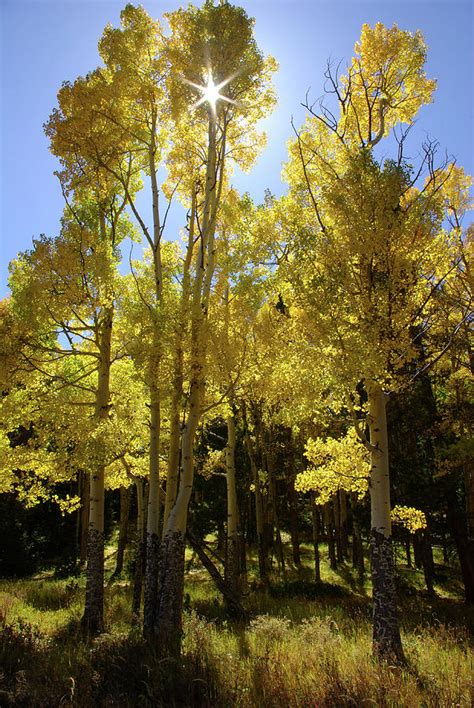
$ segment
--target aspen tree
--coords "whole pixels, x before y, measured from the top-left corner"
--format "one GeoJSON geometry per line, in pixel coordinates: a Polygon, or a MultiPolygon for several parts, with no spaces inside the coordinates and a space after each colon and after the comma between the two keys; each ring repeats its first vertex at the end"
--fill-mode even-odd
{"type": "Polygon", "coordinates": [[[116,166],[107,161],[104,165],[123,185],[129,206],[151,251],[154,288],[147,300],[146,319],[151,323],[152,341],[149,353],[147,378],[150,396],[149,482],[146,539],[146,561],[144,615],[144,633],[150,635],[153,631],[156,608],[159,554],[160,510],[160,486],[159,461],[161,442],[162,395],[160,387],[162,358],[164,354],[164,339],[162,329],[163,270],[162,243],[168,209],[163,214],[160,210],[160,189],[157,172],[162,166],[169,139],[169,103],[167,99],[165,83],[168,70],[162,25],[150,17],[143,7],[129,4],[121,13],[121,28],[107,26],[99,43],[99,50],[109,72],[111,98],[102,110],[109,129],[118,123],[126,133],[128,144],[127,160],[116,166]],[[126,187],[130,168],[143,172],[149,178],[152,221],[152,229],[148,226],[136,203],[135,194],[126,187]]]}
{"type": "Polygon", "coordinates": [[[157,632],[161,639],[164,651],[176,655],[180,653],[182,601],[184,574],[184,548],[188,508],[193,483],[195,434],[201,417],[206,383],[206,361],[209,335],[208,314],[216,256],[216,226],[223,188],[228,170],[226,163],[233,161],[245,168],[250,167],[262,142],[255,131],[254,123],[271,109],[274,100],[269,81],[275,62],[263,58],[256,45],[252,32],[252,23],[243,10],[225,2],[216,7],[209,1],[199,9],[191,7],[166,15],[172,31],[167,51],[173,70],[170,87],[174,115],[182,133],[183,152],[196,139],[194,153],[203,154],[203,162],[192,186],[191,194],[199,194],[200,203],[196,210],[197,251],[193,257],[193,276],[190,284],[189,309],[191,341],[189,394],[186,418],[181,437],[181,471],[175,503],[168,516],[163,542],[159,607],[157,617],[157,632]]]}
{"type": "MultiPolygon", "coordinates": [[[[408,166],[403,155],[406,132],[400,131],[398,157],[378,165],[373,149],[398,123],[411,123],[422,104],[430,101],[435,85],[423,72],[427,49],[419,32],[411,34],[394,27],[388,29],[379,23],[373,29],[365,24],[353,58],[345,76],[335,77],[329,68],[326,74],[336,107],[323,105],[318,113],[308,104],[310,115],[290,147],[290,160],[285,171],[291,187],[291,197],[300,207],[301,227],[291,244],[292,254],[284,275],[294,286],[294,300],[312,318],[311,337],[318,336],[327,367],[334,372],[334,385],[348,409],[352,409],[357,431],[371,455],[372,570],[374,606],[374,651],[377,656],[403,659],[396,609],[396,595],[391,541],[390,490],[386,404],[388,393],[408,382],[404,372],[407,362],[416,360],[416,331],[429,332],[440,313],[435,295],[450,285],[459,257],[454,230],[443,231],[442,223],[447,210],[442,196],[457,168],[446,163],[440,170],[433,167],[435,145],[424,144],[424,158],[418,173],[408,166]],[[369,401],[365,412],[357,406],[356,389],[362,380],[369,401]],[[366,412],[370,435],[366,440],[360,414],[366,412]]],[[[462,180],[457,180],[458,193],[465,191],[462,180]]]]}

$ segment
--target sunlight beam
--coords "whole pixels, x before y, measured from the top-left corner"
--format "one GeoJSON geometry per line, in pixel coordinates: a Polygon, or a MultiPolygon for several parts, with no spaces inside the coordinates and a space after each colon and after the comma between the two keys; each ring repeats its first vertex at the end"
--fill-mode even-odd
{"type": "Polygon", "coordinates": [[[198,101],[191,106],[191,110],[194,110],[206,102],[208,102],[214,114],[216,111],[216,105],[218,100],[226,101],[231,104],[235,104],[235,101],[220,93],[220,90],[230,82],[235,77],[231,76],[217,84],[214,83],[211,70],[209,70],[208,73],[207,85],[200,85],[185,79],[184,80],[187,84],[201,92],[202,96],[198,101]]]}

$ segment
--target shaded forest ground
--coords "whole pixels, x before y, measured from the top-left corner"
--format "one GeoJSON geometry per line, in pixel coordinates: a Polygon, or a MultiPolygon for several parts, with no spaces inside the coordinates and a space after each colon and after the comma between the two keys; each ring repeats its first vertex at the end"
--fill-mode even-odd
{"type": "MultiPolygon", "coordinates": [[[[52,571],[39,574],[28,580],[0,580],[0,705],[39,706],[271,706],[471,706],[474,698],[473,661],[474,611],[462,603],[462,587],[456,570],[437,562],[436,598],[429,597],[424,590],[422,571],[406,567],[401,556],[397,560],[401,626],[408,665],[403,669],[375,664],[371,658],[371,601],[369,580],[361,586],[351,565],[342,563],[336,572],[325,563],[326,549],[322,546],[322,582],[318,588],[312,582],[312,549],[302,545],[302,569],[289,568],[285,586],[276,577],[270,593],[257,588],[255,559],[249,564],[246,603],[252,618],[249,625],[229,621],[217,591],[198,561],[188,551],[184,648],[180,666],[163,660],[143,642],[138,628],[131,628],[131,587],[126,573],[106,587],[107,633],[87,644],[81,637],[79,625],[82,612],[85,580],[82,576],[56,580],[52,571]]],[[[107,548],[109,577],[114,566],[114,544],[107,548]]]]}

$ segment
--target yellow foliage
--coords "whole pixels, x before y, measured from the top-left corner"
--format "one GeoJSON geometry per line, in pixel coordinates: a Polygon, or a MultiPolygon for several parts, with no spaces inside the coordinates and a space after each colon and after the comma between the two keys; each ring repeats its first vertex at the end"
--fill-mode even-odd
{"type": "Polygon", "coordinates": [[[329,437],[325,438],[309,439],[306,445],[305,455],[311,464],[309,468],[296,476],[295,489],[301,492],[314,492],[317,496],[317,504],[323,504],[329,501],[340,489],[357,494],[358,498],[362,499],[367,492],[369,474],[370,470],[367,451],[358,438],[354,429],[350,429],[343,438],[337,439],[329,437]]]}
{"type": "Polygon", "coordinates": [[[391,511],[391,518],[393,523],[397,523],[405,527],[409,532],[413,534],[417,531],[427,527],[426,517],[424,513],[416,508],[397,505],[391,511]]]}

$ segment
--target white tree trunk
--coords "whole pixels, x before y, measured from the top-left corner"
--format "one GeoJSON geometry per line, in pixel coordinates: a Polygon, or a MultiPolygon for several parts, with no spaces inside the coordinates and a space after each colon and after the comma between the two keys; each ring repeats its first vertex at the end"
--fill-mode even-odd
{"type": "Polygon", "coordinates": [[[398,622],[394,562],[393,557],[390,506],[390,488],[388,438],[386,411],[386,397],[380,385],[373,384],[368,391],[371,456],[370,490],[371,504],[371,537],[373,604],[373,645],[374,653],[377,657],[403,661],[403,653],[398,622]]]}

